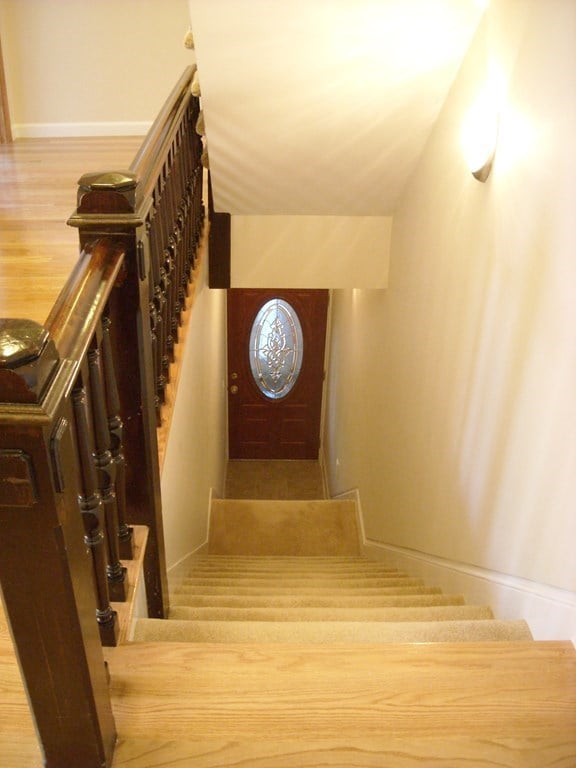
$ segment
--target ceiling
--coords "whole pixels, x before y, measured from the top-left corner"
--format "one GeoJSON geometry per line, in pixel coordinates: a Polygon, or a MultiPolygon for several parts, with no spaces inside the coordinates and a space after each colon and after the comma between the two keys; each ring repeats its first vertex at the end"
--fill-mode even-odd
{"type": "Polygon", "coordinates": [[[189,0],[202,98],[216,209],[234,214],[304,214],[346,216],[391,216],[404,186],[416,164],[487,4],[481,0],[189,0]]]}

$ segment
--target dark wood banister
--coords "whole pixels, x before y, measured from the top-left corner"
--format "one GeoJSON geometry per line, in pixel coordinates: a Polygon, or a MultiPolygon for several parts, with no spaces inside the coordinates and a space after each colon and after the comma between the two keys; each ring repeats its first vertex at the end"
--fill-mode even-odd
{"type": "Polygon", "coordinates": [[[116,735],[100,641],[114,644],[117,634],[100,570],[107,565],[100,544],[104,537],[101,495],[110,502],[116,470],[127,481],[120,494],[128,522],[149,526],[149,543],[144,564],[149,616],[165,617],[168,607],[156,431],[158,384],[153,362],[167,359],[176,338],[182,299],[194,262],[203,220],[201,142],[194,129],[200,106],[189,90],[194,68],[186,69],[158,116],[129,170],[85,175],[79,182],[78,207],[68,222],[79,229],[81,254],[44,326],[25,320],[0,320],[0,567],[2,596],[47,767],[110,768],[116,735]],[[162,329],[163,348],[155,347],[154,328],[162,329]],[[98,607],[96,611],[93,567],[97,567],[98,607]],[[95,618],[104,616],[111,627],[98,626],[95,618]],[[111,431],[109,442],[103,424],[111,431]]]}
{"type": "Polygon", "coordinates": [[[123,266],[125,251],[120,243],[107,238],[96,241],[83,250],[66,284],[62,290],[46,321],[45,326],[59,353],[60,358],[74,363],[73,375],[75,375],[85,355],[98,323],[123,266]]]}
{"type": "Polygon", "coordinates": [[[195,70],[195,66],[188,66],[185,70],[154,121],[144,141],[130,166],[129,170],[137,176],[139,184],[138,202],[151,195],[154,185],[162,166],[166,151],[170,144],[174,128],[178,125],[186,107],[186,97],[189,93],[191,83],[195,70]]]}

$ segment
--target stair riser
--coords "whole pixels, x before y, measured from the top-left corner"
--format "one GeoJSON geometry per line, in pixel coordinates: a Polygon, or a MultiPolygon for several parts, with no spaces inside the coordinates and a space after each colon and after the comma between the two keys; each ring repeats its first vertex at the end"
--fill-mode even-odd
{"type": "Polygon", "coordinates": [[[198,592],[191,590],[181,590],[172,592],[170,603],[175,604],[180,600],[180,604],[185,604],[186,600],[202,601],[211,605],[220,605],[225,600],[252,600],[261,601],[270,600],[289,601],[293,600],[304,601],[324,601],[327,606],[336,599],[359,600],[369,600],[382,598],[423,595],[442,595],[440,588],[434,587],[397,587],[384,590],[377,590],[364,595],[355,591],[346,593],[336,590],[330,594],[322,595],[311,593],[295,592],[278,594],[273,592],[265,595],[259,594],[238,594],[232,590],[219,593],[198,592]]]}
{"type": "Polygon", "coordinates": [[[335,596],[331,598],[317,598],[311,597],[305,598],[288,596],[280,597],[256,597],[214,596],[198,597],[182,595],[174,597],[171,601],[172,605],[195,607],[234,608],[254,608],[267,607],[280,609],[287,608],[377,608],[412,606],[461,605],[465,603],[462,596],[447,596],[440,594],[422,594],[381,597],[360,597],[356,596],[347,598],[335,596]]]}
{"type": "Polygon", "coordinates": [[[463,642],[528,641],[532,639],[528,626],[524,621],[471,620],[435,622],[366,622],[362,623],[332,622],[267,622],[265,626],[257,622],[184,621],[180,620],[166,621],[146,619],[139,620],[136,628],[135,639],[141,641],[248,643],[269,642],[292,643],[380,643],[463,642]]]}
{"type": "Polygon", "coordinates": [[[184,583],[174,590],[175,594],[187,593],[192,594],[216,594],[227,595],[231,594],[242,595],[268,595],[281,594],[291,595],[295,594],[302,595],[308,594],[313,595],[358,595],[375,596],[385,593],[385,589],[393,589],[405,587],[423,587],[423,580],[407,578],[396,580],[387,588],[374,587],[352,588],[316,587],[309,584],[297,588],[286,586],[276,586],[272,587],[262,586],[243,587],[230,585],[225,586],[197,585],[184,583]]]}
{"type": "Polygon", "coordinates": [[[225,577],[221,578],[211,578],[193,577],[184,579],[184,584],[192,586],[222,586],[226,587],[243,586],[263,586],[272,587],[276,586],[287,587],[304,587],[309,586],[329,588],[364,588],[369,587],[378,588],[396,585],[398,577],[383,578],[379,577],[357,578],[339,578],[297,579],[277,577],[267,579],[243,578],[230,579],[225,577]]]}
{"type": "Polygon", "coordinates": [[[191,608],[174,606],[170,612],[170,619],[183,619],[191,621],[209,620],[228,621],[326,621],[354,621],[358,622],[371,621],[441,621],[450,620],[494,618],[490,609],[482,606],[452,605],[448,606],[379,608],[369,609],[325,609],[317,608],[282,609],[252,608],[246,609],[224,608],[191,608]]]}

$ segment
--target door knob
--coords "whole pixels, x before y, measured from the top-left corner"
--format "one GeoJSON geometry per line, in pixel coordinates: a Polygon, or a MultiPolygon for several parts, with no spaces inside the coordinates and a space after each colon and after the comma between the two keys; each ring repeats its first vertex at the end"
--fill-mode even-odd
{"type": "Polygon", "coordinates": [[[238,386],[236,385],[232,385],[230,388],[230,394],[235,395],[238,393],[238,386]]]}

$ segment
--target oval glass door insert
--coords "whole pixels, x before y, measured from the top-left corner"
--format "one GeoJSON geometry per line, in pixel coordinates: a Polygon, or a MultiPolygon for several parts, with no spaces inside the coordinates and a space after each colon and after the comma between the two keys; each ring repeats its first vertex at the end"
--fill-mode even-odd
{"type": "Polygon", "coordinates": [[[280,399],[288,395],[296,383],[301,369],[303,356],[303,338],[301,324],[296,312],[288,302],[279,298],[274,298],[265,303],[258,311],[251,330],[249,345],[250,366],[255,381],[262,394],[271,399],[280,399]]]}

